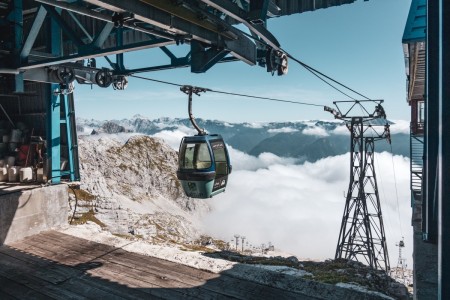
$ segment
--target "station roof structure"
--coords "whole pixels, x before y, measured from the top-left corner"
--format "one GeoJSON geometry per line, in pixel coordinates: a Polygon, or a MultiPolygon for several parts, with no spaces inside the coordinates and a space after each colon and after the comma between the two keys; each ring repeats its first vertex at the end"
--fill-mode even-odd
{"type": "MultiPolygon", "coordinates": [[[[170,59],[170,64],[144,67],[138,70],[126,70],[123,64],[123,57],[111,65],[115,73],[131,73],[153,71],[181,67],[190,67],[193,73],[204,73],[216,63],[239,60],[251,65],[258,65],[275,69],[279,65],[282,51],[280,44],[270,32],[267,19],[352,3],[357,0],[197,0],[175,1],[141,0],[67,0],[63,1],[51,0],[14,0],[4,2],[0,7],[0,15],[11,22],[11,31],[15,36],[15,45],[0,45],[0,73],[13,73],[24,72],[25,80],[52,82],[42,69],[77,62],[78,69],[82,60],[121,54],[125,52],[159,47],[170,59]],[[190,44],[190,51],[181,57],[174,55],[166,46],[184,43],[190,44]],[[236,28],[236,23],[247,26],[251,35],[236,28]]],[[[79,78],[89,81],[88,75],[77,74],[79,78]]]]}
{"type": "Polygon", "coordinates": [[[404,50],[407,81],[407,101],[409,102],[413,100],[423,100],[425,89],[425,74],[426,66],[425,67],[426,56],[426,0],[412,0],[410,9],[402,40],[404,50]]]}

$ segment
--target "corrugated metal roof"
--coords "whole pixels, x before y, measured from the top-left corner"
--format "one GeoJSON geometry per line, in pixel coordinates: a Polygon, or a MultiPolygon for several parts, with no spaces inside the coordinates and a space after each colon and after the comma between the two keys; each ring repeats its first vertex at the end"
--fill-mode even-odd
{"type": "Polygon", "coordinates": [[[425,91],[425,80],[426,42],[426,0],[412,0],[410,9],[403,37],[406,71],[406,75],[408,76],[407,87],[407,100],[423,100],[425,91]]]}
{"type": "MultiPolygon", "coordinates": [[[[46,136],[46,120],[48,92],[48,88],[46,84],[35,82],[24,82],[25,88],[25,93],[12,93],[14,86],[14,80],[13,76],[6,76],[1,79],[4,84],[0,87],[0,103],[14,122],[23,122],[30,131],[30,135],[33,128],[33,135],[46,136]]],[[[0,114],[0,120],[7,120],[7,118],[2,111],[0,114]]]]}
{"type": "Polygon", "coordinates": [[[412,0],[412,1],[407,21],[404,32],[403,39],[403,43],[408,43],[416,41],[424,41],[426,37],[426,0],[412,0]]]}

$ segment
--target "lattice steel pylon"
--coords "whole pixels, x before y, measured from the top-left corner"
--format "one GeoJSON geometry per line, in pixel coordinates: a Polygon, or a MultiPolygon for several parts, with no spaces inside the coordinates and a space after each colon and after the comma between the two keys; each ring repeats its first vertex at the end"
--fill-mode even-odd
{"type": "Polygon", "coordinates": [[[375,269],[380,269],[388,272],[390,268],[389,259],[382,214],[374,164],[374,158],[375,141],[385,139],[390,143],[390,133],[384,110],[381,104],[384,100],[365,100],[363,101],[344,101],[334,102],[337,108],[336,110],[325,106],[325,110],[331,112],[336,118],[344,120],[351,134],[351,146],[350,153],[351,157],[350,174],[350,179],[335,257],[336,259],[341,258],[363,262],[375,269]],[[364,105],[369,102],[376,104],[374,112],[370,114],[364,105]],[[353,115],[355,108],[360,108],[359,115],[353,115]],[[379,127],[383,127],[383,133],[378,132],[379,127]]]}

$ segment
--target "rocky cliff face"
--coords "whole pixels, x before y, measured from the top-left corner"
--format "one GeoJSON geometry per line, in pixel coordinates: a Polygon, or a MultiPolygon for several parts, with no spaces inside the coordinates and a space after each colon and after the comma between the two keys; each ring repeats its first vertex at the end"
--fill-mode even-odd
{"type": "MultiPolygon", "coordinates": [[[[187,198],[184,193],[175,175],[177,164],[177,153],[160,140],[146,136],[132,136],[124,143],[116,137],[105,135],[100,137],[84,136],[79,139],[80,172],[82,179],[81,191],[75,192],[79,201],[75,220],[81,221],[85,218],[93,218],[106,229],[114,234],[123,235],[133,235],[154,241],[165,241],[186,242],[198,237],[197,220],[209,210],[207,202],[187,198]]],[[[73,195],[72,208],[74,208],[75,197],[73,195]]]]}

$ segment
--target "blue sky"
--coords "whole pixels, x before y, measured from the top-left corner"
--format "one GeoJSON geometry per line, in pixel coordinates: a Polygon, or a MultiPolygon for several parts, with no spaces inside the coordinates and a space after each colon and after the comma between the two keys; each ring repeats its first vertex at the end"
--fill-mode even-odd
{"type": "MultiPolygon", "coordinates": [[[[411,0],[376,0],[364,1],[360,0],[352,4],[268,20],[268,28],[277,38],[283,48],[295,57],[362,93],[374,99],[385,99],[385,109],[389,119],[409,120],[409,109],[406,102],[405,67],[401,40],[411,0]]],[[[347,100],[347,98],[329,87],[294,62],[289,61],[289,74],[280,77],[270,75],[264,68],[248,65],[242,62],[235,62],[216,65],[204,74],[192,74],[188,68],[140,74],[152,78],[186,84],[208,87],[213,89],[329,105],[335,100],[347,100]]],[[[187,117],[187,97],[176,87],[130,78],[128,88],[124,91],[114,91],[111,87],[107,89],[77,85],[75,91],[77,116],[82,118],[109,119],[129,118],[137,113],[151,118],[166,117],[187,117]]],[[[320,108],[255,100],[207,93],[194,99],[194,114],[197,118],[216,119],[230,122],[285,121],[311,119],[332,119],[331,115],[320,108]]],[[[168,59],[158,48],[125,54],[125,65],[129,68],[149,66],[169,63],[168,59]]],[[[187,45],[169,47],[176,54],[185,55],[189,50],[187,45]]]]}

